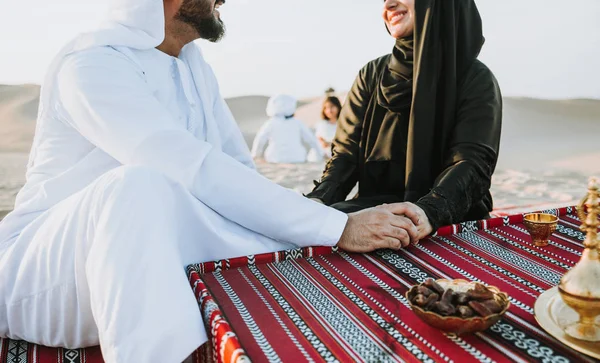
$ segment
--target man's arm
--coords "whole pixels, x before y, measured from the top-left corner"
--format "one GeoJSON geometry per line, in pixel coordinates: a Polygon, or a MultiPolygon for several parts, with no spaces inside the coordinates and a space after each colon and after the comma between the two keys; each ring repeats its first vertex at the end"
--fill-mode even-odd
{"type": "Polygon", "coordinates": [[[70,118],[69,123],[85,138],[124,165],[141,165],[157,170],[186,187],[195,197],[224,217],[260,234],[301,247],[312,245],[338,246],[349,251],[366,252],[379,248],[401,248],[417,235],[416,226],[418,218],[400,205],[392,205],[358,213],[350,216],[307,199],[270,181],[225,153],[214,149],[206,142],[197,139],[172,119],[167,110],[156,100],[139,70],[124,56],[108,47],[71,55],[64,63],[57,81],[60,100],[70,118]],[[411,220],[397,215],[408,215],[411,220]]]}
{"type": "Polygon", "coordinates": [[[125,56],[109,48],[102,48],[71,55],[65,62],[58,77],[59,97],[71,120],[71,125],[92,143],[125,165],[143,165],[154,169],[181,183],[199,200],[225,217],[249,229],[277,240],[289,242],[298,246],[317,245],[333,245],[337,243],[345,227],[347,215],[308,200],[290,190],[278,186],[223,152],[212,149],[211,145],[194,137],[172,119],[170,114],[155,98],[138,69],[125,56]]]}

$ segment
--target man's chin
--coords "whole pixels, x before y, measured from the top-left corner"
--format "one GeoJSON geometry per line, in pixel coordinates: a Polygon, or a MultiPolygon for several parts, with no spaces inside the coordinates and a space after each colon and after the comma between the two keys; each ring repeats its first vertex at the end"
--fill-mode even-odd
{"type": "Polygon", "coordinates": [[[220,14],[215,10],[209,15],[205,14],[203,17],[199,14],[187,10],[181,9],[179,14],[175,18],[191,27],[195,32],[199,38],[207,40],[211,42],[217,42],[223,38],[225,34],[225,26],[223,22],[220,18],[220,14]]]}
{"type": "Polygon", "coordinates": [[[215,17],[210,19],[206,19],[194,25],[194,27],[198,34],[201,39],[204,39],[214,43],[220,41],[225,35],[226,29],[225,25],[221,19],[215,17]]]}
{"type": "Polygon", "coordinates": [[[218,33],[211,34],[211,35],[205,38],[203,37],[205,39],[213,43],[216,43],[220,41],[224,38],[226,33],[226,29],[224,23],[218,19],[220,25],[220,29],[218,33]]]}

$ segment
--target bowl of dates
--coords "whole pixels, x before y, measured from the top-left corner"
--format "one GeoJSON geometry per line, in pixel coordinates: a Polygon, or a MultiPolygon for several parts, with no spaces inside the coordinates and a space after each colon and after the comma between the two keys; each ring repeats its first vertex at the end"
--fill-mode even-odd
{"type": "Polygon", "coordinates": [[[508,295],[500,291],[495,287],[486,285],[476,282],[471,282],[464,280],[438,280],[428,279],[420,285],[413,286],[406,294],[411,307],[417,316],[429,325],[449,333],[462,334],[474,333],[486,330],[499,321],[501,317],[509,308],[510,304],[508,295]]]}

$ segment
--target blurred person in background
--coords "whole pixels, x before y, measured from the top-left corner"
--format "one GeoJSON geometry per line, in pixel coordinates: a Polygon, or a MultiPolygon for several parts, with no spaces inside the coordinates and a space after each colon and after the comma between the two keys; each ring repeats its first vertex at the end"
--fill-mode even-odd
{"type": "Polygon", "coordinates": [[[311,146],[311,151],[315,153],[318,158],[323,159],[323,151],[318,142],[315,136],[304,123],[294,117],[297,107],[297,101],[294,97],[287,95],[276,95],[269,99],[267,106],[266,113],[270,118],[259,130],[254,140],[251,152],[253,158],[258,159],[264,156],[265,161],[271,163],[303,163],[307,161],[307,151],[305,144],[311,146]]]}
{"type": "MultiPolygon", "coordinates": [[[[315,128],[315,135],[321,146],[323,152],[326,159],[330,159],[332,155],[331,149],[337,128],[337,122],[342,106],[338,97],[331,95],[326,97],[323,103],[321,113],[321,120],[316,123],[315,128]]],[[[312,153],[308,156],[310,161],[319,161],[318,156],[312,153]]]]}

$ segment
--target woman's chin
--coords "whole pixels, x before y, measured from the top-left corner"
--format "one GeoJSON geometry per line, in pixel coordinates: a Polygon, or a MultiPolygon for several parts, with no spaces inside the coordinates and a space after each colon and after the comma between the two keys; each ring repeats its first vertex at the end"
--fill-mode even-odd
{"type": "Polygon", "coordinates": [[[390,30],[390,34],[393,38],[398,39],[400,39],[405,38],[409,36],[413,33],[412,29],[407,29],[404,27],[400,27],[394,28],[393,26],[390,30]]]}

